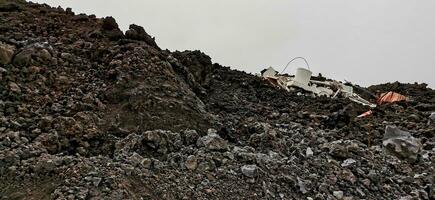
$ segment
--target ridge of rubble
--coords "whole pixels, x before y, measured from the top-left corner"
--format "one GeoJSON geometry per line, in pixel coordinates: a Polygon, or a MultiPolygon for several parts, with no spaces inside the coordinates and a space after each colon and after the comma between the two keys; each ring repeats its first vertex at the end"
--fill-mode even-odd
{"type": "Polygon", "coordinates": [[[143,27],[132,25],[126,33],[122,32],[113,17],[98,18],[94,15],[76,14],[69,8],[65,9],[22,1],[0,0],[0,199],[275,199],[434,199],[435,122],[435,91],[422,84],[389,83],[367,87],[373,93],[393,91],[409,97],[410,101],[393,103],[377,106],[369,117],[355,118],[370,109],[346,99],[298,95],[299,91],[283,91],[259,77],[213,63],[210,57],[199,51],[172,52],[161,49],[143,27]]]}

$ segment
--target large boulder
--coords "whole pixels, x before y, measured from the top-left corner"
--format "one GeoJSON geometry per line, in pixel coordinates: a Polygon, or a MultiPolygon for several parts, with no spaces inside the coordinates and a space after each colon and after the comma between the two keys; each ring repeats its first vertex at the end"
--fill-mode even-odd
{"type": "Polygon", "coordinates": [[[408,132],[401,130],[394,126],[386,126],[385,132],[383,140],[383,144],[389,152],[399,157],[400,158],[409,160],[414,161],[417,159],[418,153],[422,150],[422,145],[419,139],[415,138],[408,132]]]}
{"type": "Polygon", "coordinates": [[[126,31],[125,35],[127,39],[137,40],[146,42],[147,44],[156,48],[159,49],[158,45],[156,44],[155,39],[148,35],[143,27],[133,24],[132,23],[129,27],[129,30],[126,31]]]}
{"type": "Polygon", "coordinates": [[[105,30],[111,31],[112,30],[118,30],[119,28],[119,27],[116,21],[113,17],[110,16],[103,19],[102,29],[105,30]]]}
{"type": "Polygon", "coordinates": [[[23,48],[13,59],[13,64],[17,65],[18,66],[28,66],[32,64],[48,64],[52,62],[52,56],[50,52],[51,50],[52,52],[52,47],[47,43],[34,43],[23,48]]]}
{"type": "Polygon", "coordinates": [[[113,17],[107,17],[103,19],[102,29],[102,33],[110,39],[115,41],[123,38],[124,36],[123,32],[120,30],[118,25],[116,21],[113,17]]]}

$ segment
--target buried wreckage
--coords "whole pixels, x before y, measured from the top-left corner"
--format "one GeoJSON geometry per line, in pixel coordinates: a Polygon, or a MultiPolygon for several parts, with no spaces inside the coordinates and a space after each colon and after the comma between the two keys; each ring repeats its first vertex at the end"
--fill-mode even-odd
{"type": "Polygon", "coordinates": [[[263,71],[262,77],[271,82],[271,83],[288,91],[292,90],[295,88],[300,88],[304,90],[312,93],[317,96],[326,96],[332,98],[336,98],[340,95],[353,101],[360,104],[374,108],[376,105],[363,98],[359,95],[355,93],[352,85],[344,84],[340,82],[333,80],[331,81],[327,80],[325,81],[311,80],[312,71],[302,68],[298,68],[295,76],[294,77],[283,75],[281,75],[271,67],[264,72],[263,71]]]}
{"type": "Polygon", "coordinates": [[[354,85],[349,82],[343,83],[339,81],[335,80],[326,79],[320,76],[318,77],[312,77],[312,71],[310,71],[308,62],[302,57],[296,57],[289,62],[281,73],[270,67],[262,71],[261,77],[273,85],[289,92],[294,90],[301,89],[306,92],[310,93],[315,96],[325,96],[333,99],[341,97],[342,98],[346,98],[361,105],[371,107],[368,111],[357,116],[357,118],[365,117],[373,114],[372,108],[373,109],[380,105],[402,101],[409,101],[409,98],[398,93],[390,91],[376,95],[365,89],[354,85]],[[308,69],[302,68],[297,68],[295,75],[291,76],[283,73],[292,62],[297,59],[302,59],[306,64],[308,69]],[[365,92],[369,96],[374,98],[376,103],[372,103],[371,101],[367,100],[355,92],[355,89],[365,92]]]}
{"type": "MultiPolygon", "coordinates": [[[[311,93],[317,96],[324,96],[332,98],[338,98],[339,96],[350,99],[352,101],[374,109],[377,105],[363,98],[358,94],[353,91],[355,86],[348,82],[344,83],[334,80],[316,80],[312,79],[312,73],[309,69],[301,68],[297,68],[295,76],[291,76],[284,74],[278,73],[274,68],[270,67],[262,72],[261,76],[272,84],[283,89],[287,91],[291,91],[299,88],[311,93]]],[[[389,92],[380,95],[377,100],[377,102],[379,105],[385,102],[394,101],[396,98],[398,101],[407,100],[404,96],[393,92],[389,92]]],[[[289,62],[283,71],[283,73],[291,62],[297,59],[303,59],[309,68],[307,61],[302,57],[296,57],[289,62]]],[[[370,95],[375,97],[376,96],[367,91],[370,95]]]]}

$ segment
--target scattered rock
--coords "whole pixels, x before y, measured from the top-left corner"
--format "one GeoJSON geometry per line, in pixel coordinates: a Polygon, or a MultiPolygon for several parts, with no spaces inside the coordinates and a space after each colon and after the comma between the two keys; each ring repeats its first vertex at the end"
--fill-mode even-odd
{"type": "Polygon", "coordinates": [[[31,58],[32,52],[29,50],[24,50],[20,52],[14,57],[13,63],[18,66],[26,66],[30,64],[31,62],[31,58]]]}

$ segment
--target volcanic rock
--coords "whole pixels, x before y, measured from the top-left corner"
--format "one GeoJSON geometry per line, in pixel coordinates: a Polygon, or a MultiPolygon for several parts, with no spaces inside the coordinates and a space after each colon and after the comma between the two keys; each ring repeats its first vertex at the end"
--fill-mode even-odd
{"type": "Polygon", "coordinates": [[[188,157],[185,163],[186,168],[188,168],[190,170],[194,170],[196,169],[198,165],[197,160],[195,156],[192,155],[188,157]]]}
{"type": "Polygon", "coordinates": [[[197,144],[197,146],[204,146],[210,150],[225,150],[228,148],[227,141],[223,139],[218,135],[217,134],[215,130],[211,129],[209,129],[208,133],[209,134],[198,139],[197,144]]]}
{"type": "Polygon", "coordinates": [[[110,39],[115,41],[120,39],[124,37],[124,35],[122,31],[120,30],[118,25],[116,21],[113,17],[107,17],[105,18],[104,18],[102,26],[102,33],[108,37],[110,39]]]}
{"type": "MultiPolygon", "coordinates": [[[[382,105],[372,110],[373,114],[364,118],[355,118],[370,109],[343,98],[312,97],[299,90],[283,91],[259,77],[213,63],[211,58],[200,51],[177,51],[161,50],[150,35],[141,26],[131,25],[124,36],[113,17],[99,18],[85,14],[75,15],[72,9],[54,8],[47,5],[15,0],[0,0],[0,199],[224,199],[229,197],[236,199],[398,199],[402,198],[429,199],[434,196],[433,187],[434,123],[428,123],[428,118],[435,109],[435,91],[423,84],[388,83],[362,88],[373,93],[393,91],[409,97],[412,101],[382,105]],[[392,124],[407,132],[391,128],[392,124]]],[[[325,80],[325,77],[312,77],[316,80],[325,80]]],[[[368,100],[374,102],[371,96],[367,95],[368,100]]]]}
{"type": "Polygon", "coordinates": [[[385,128],[385,132],[383,140],[383,144],[388,150],[402,158],[413,160],[416,160],[418,154],[421,150],[422,146],[420,140],[411,136],[410,132],[403,131],[394,126],[388,126],[385,128]]]}
{"type": "Polygon", "coordinates": [[[133,24],[131,24],[129,28],[130,29],[126,31],[125,35],[127,39],[137,40],[146,42],[147,44],[156,48],[158,48],[157,43],[156,45],[155,39],[148,35],[143,27],[133,24]]]}
{"type": "Polygon", "coordinates": [[[5,65],[10,63],[12,60],[14,54],[15,48],[13,46],[5,44],[0,42],[0,64],[1,64],[5,65]]]}

